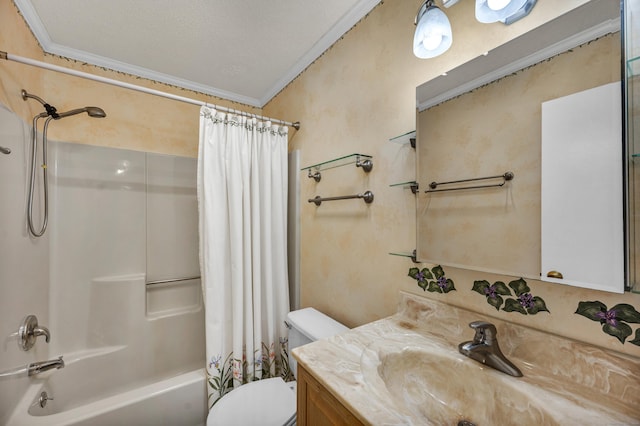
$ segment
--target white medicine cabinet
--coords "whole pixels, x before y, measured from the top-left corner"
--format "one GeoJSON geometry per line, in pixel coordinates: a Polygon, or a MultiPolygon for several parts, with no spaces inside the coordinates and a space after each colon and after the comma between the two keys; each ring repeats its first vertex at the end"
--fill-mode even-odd
{"type": "Polygon", "coordinates": [[[541,238],[541,280],[606,291],[623,293],[625,284],[625,272],[622,151],[622,130],[621,83],[615,82],[542,103],[541,238]]]}

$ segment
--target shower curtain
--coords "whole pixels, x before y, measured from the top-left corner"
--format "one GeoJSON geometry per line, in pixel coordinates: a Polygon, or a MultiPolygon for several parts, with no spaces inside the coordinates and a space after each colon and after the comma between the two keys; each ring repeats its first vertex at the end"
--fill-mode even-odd
{"type": "Polygon", "coordinates": [[[277,126],[248,117],[224,113],[203,105],[200,111],[200,130],[197,185],[199,210],[200,250],[201,274],[205,307],[208,396],[210,408],[226,393],[245,383],[271,377],[281,376],[286,380],[290,378],[287,356],[287,332],[284,321],[289,310],[287,264],[287,154],[288,128],[277,126]]]}

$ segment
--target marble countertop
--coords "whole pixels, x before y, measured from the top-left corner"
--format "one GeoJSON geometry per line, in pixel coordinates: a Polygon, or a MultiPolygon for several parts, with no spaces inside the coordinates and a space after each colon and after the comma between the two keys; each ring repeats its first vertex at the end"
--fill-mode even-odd
{"type": "Polygon", "coordinates": [[[366,425],[394,425],[455,424],[461,420],[471,421],[478,426],[485,424],[542,424],[621,425],[640,424],[640,361],[622,354],[552,335],[402,292],[398,312],[393,316],[367,324],[336,336],[293,349],[292,353],[299,363],[366,425]],[[522,370],[524,377],[517,378],[489,368],[458,353],[458,344],[472,339],[475,332],[467,325],[476,320],[488,321],[496,326],[499,345],[506,357],[522,370]]]}

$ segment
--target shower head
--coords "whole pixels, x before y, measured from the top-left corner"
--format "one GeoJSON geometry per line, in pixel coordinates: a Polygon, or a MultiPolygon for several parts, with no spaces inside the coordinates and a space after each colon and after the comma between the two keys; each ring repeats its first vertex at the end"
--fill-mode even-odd
{"type": "Polygon", "coordinates": [[[76,109],[61,113],[57,113],[57,117],[53,118],[58,119],[78,114],[85,112],[91,117],[98,118],[103,118],[107,116],[104,110],[98,107],[92,106],[87,106],[87,107],[76,109]]]}
{"type": "Polygon", "coordinates": [[[47,103],[39,97],[29,93],[22,89],[20,94],[25,101],[29,98],[35,99],[43,105],[46,111],[46,112],[38,115],[38,117],[43,117],[50,116],[54,119],[58,119],[74,115],[85,112],[91,117],[98,118],[102,118],[106,117],[106,114],[102,108],[92,106],[76,109],[61,113],[58,113],[56,108],[47,103]]]}

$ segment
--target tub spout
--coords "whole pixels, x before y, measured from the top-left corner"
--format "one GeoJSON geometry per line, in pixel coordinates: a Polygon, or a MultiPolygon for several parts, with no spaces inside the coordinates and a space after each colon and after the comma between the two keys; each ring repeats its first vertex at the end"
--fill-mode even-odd
{"type": "Polygon", "coordinates": [[[60,357],[54,360],[50,360],[38,362],[30,363],[27,368],[28,372],[28,376],[30,376],[44,372],[53,369],[59,369],[65,366],[62,355],[60,357]]]}

